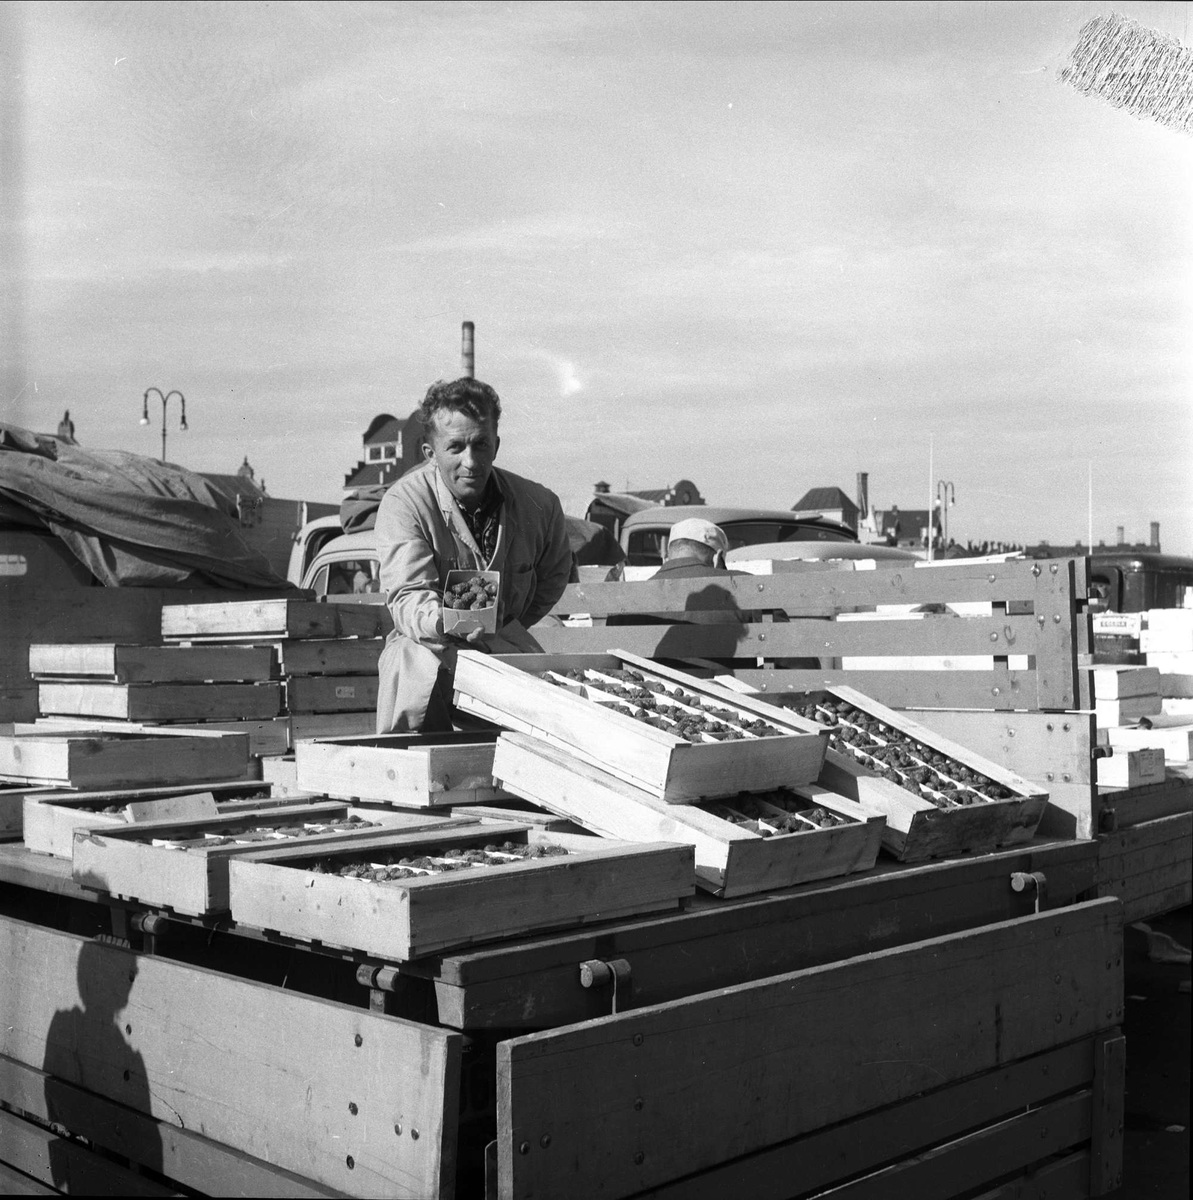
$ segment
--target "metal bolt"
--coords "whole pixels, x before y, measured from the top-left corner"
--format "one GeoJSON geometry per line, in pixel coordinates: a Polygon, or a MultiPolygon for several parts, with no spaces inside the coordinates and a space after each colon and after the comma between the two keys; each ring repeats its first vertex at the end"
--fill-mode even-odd
{"type": "Polygon", "coordinates": [[[412,1127],[410,1133],[411,1138],[415,1141],[419,1140],[420,1135],[418,1130],[412,1127]]]}
{"type": "Polygon", "coordinates": [[[362,1046],[363,1042],[363,1037],[359,1033],[354,1036],[354,1043],[356,1047],[362,1046]]]}
{"type": "Polygon", "coordinates": [[[1053,575],[1058,574],[1058,564],[1054,563],[1050,565],[1050,571],[1053,575]]]}
{"type": "Polygon", "coordinates": [[[998,632],[991,632],[989,636],[991,642],[997,642],[998,638],[998,632]]]}
{"type": "Polygon", "coordinates": [[[1033,565],[1031,569],[1031,573],[1034,577],[1038,577],[1041,573],[1041,568],[1037,565],[1033,565]]]}
{"type": "Polygon", "coordinates": [[[759,641],[763,641],[767,639],[765,633],[759,633],[758,638],[759,636],[759,641]]]}
{"type": "Polygon", "coordinates": [[[131,1024],[126,1024],[126,1034],[131,1034],[131,1024]]]}
{"type": "Polygon", "coordinates": [[[1046,1138],[1048,1134],[1048,1130],[1047,1127],[1042,1127],[1040,1135],[1041,1139],[1046,1138]]]}
{"type": "Polygon", "coordinates": [[[1063,732],[1068,732],[1072,729],[1070,723],[1066,722],[1062,726],[1063,732]]]}
{"type": "Polygon", "coordinates": [[[128,979],[130,983],[135,982],[135,972],[128,972],[128,979]]]}
{"type": "Polygon", "coordinates": [[[1041,614],[1036,617],[1037,624],[1042,627],[1045,623],[1045,617],[1041,614]]]}
{"type": "Polygon", "coordinates": [[[350,1114],[354,1116],[358,1114],[358,1105],[354,1102],[349,1102],[348,1107],[350,1114]]]}
{"type": "Polygon", "coordinates": [[[765,586],[762,582],[757,584],[757,590],[762,593],[765,589],[765,586]]]}
{"type": "Polygon", "coordinates": [[[1060,974],[1057,974],[1054,978],[1054,983],[1058,985],[1061,983],[1062,978],[1060,974]]]}
{"type": "Polygon", "coordinates": [[[1054,928],[1054,935],[1059,936],[1061,932],[1061,926],[1057,924],[1054,928]]]}
{"type": "Polygon", "coordinates": [[[1071,773],[1064,773],[1062,776],[1063,781],[1067,783],[1067,782],[1071,782],[1071,773]]]}
{"type": "Polygon", "coordinates": [[[1053,619],[1054,623],[1058,625],[1061,621],[1061,617],[1060,614],[1054,614],[1053,619]]]}
{"type": "Polygon", "coordinates": [[[1107,1010],[1106,1017],[1108,1020],[1113,1019],[1113,1014],[1111,1010],[1107,1010]]]}
{"type": "Polygon", "coordinates": [[[1051,772],[1046,772],[1046,779],[1050,782],[1054,780],[1054,774],[1051,772]]]}
{"type": "Polygon", "coordinates": [[[530,1150],[530,1144],[527,1140],[519,1144],[518,1150],[521,1155],[527,1155],[530,1150]]]}
{"type": "Polygon", "coordinates": [[[641,1165],[644,1161],[644,1154],[641,1150],[634,1154],[633,1160],[636,1165],[641,1165]]]}
{"type": "Polygon", "coordinates": [[[988,575],[988,581],[992,584],[996,582],[996,575],[992,573],[988,575]]]}
{"type": "Polygon", "coordinates": [[[1059,1024],[1063,1021],[1063,1016],[1060,1012],[1055,1015],[1055,1023],[1059,1024]]]}
{"type": "Polygon", "coordinates": [[[544,1149],[548,1148],[551,1142],[551,1138],[549,1134],[544,1134],[540,1139],[539,1145],[544,1149]]]}
{"type": "Polygon", "coordinates": [[[395,1123],[394,1128],[395,1135],[401,1136],[402,1132],[402,1125],[399,1123],[395,1123]]]}
{"type": "Polygon", "coordinates": [[[996,696],[1001,694],[1001,689],[996,686],[992,690],[992,694],[996,696]]]}
{"type": "Polygon", "coordinates": [[[639,1097],[635,1099],[633,1106],[635,1111],[642,1111],[644,1104],[643,1098],[639,1097]]]}
{"type": "Polygon", "coordinates": [[[1008,737],[1012,738],[1016,736],[1016,731],[1012,728],[1008,728],[1007,733],[1008,737]]]}
{"type": "Polygon", "coordinates": [[[123,1077],[124,1081],[129,1081],[131,1077],[131,1072],[126,1069],[123,1073],[123,1077]]]}
{"type": "Polygon", "coordinates": [[[1106,963],[1106,969],[1111,971],[1112,967],[1112,962],[1108,959],[1106,963]]]}
{"type": "Polygon", "coordinates": [[[346,1164],[348,1169],[350,1170],[354,1169],[354,1159],[352,1155],[348,1155],[346,1158],[346,1164]]]}
{"type": "Polygon", "coordinates": [[[1054,725],[1050,722],[1046,724],[1046,731],[1050,732],[1054,731],[1054,725]]]}
{"type": "Polygon", "coordinates": [[[632,1039],[633,1045],[636,1047],[643,1045],[643,1035],[640,1033],[635,1033],[632,1039]]]}

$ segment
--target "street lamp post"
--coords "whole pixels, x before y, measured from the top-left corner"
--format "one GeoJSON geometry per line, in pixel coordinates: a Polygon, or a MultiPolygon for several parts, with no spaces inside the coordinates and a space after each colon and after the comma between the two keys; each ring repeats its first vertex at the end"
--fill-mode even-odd
{"type": "Polygon", "coordinates": [[[170,398],[177,396],[180,402],[181,414],[180,428],[185,432],[188,428],[185,409],[185,399],[182,393],[176,389],[164,394],[159,388],[151,387],[146,390],[143,400],[143,414],[139,424],[146,426],[150,424],[148,409],[149,394],[155,391],[162,401],[162,447],[161,462],[165,464],[167,438],[166,415],[167,403],[170,398]]]}
{"type": "Polygon", "coordinates": [[[943,521],[942,538],[947,549],[948,543],[948,515],[949,509],[955,502],[955,487],[951,481],[938,481],[936,491],[936,501],[941,504],[943,521]]]}

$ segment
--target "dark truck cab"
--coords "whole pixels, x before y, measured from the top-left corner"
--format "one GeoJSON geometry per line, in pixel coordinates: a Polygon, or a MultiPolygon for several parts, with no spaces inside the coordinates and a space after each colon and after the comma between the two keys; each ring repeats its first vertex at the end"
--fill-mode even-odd
{"type": "Polygon", "coordinates": [[[1091,612],[1141,612],[1155,608],[1177,608],[1185,605],[1186,592],[1193,589],[1193,558],[1146,551],[1096,554],[1089,559],[1088,588],[1091,612]]]}

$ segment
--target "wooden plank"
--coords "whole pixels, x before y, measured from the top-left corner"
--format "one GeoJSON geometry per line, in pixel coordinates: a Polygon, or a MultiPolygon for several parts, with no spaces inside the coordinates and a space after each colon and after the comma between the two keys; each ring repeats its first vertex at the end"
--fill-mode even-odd
{"type": "Polygon", "coordinates": [[[275,648],[282,676],[377,674],[380,655],[385,643],[385,638],[340,638],[321,640],[293,640],[276,643],[275,648]]]}
{"type": "Polygon", "coordinates": [[[1094,670],[1095,697],[1099,701],[1154,695],[1160,695],[1160,672],[1154,667],[1125,666],[1097,666],[1094,670]]]}
{"type": "Polygon", "coordinates": [[[629,845],[509,824],[435,829],[372,839],[367,854],[413,858],[451,848],[470,849],[504,841],[567,845],[569,854],[379,883],[308,869],[315,861],[379,861],[354,848],[332,855],[304,847],[274,848],[248,855],[228,873],[234,921],[300,938],[351,947],[380,957],[404,961],[444,949],[515,934],[660,907],[674,907],[693,890],[691,847],[665,844],[629,845]]]}
{"type": "Polygon", "coordinates": [[[996,667],[992,670],[935,671],[807,669],[735,669],[734,677],[755,688],[765,696],[780,696],[793,692],[804,692],[846,684],[895,709],[927,708],[1024,709],[1035,706],[1035,672],[996,667]]]}
{"type": "Polygon", "coordinates": [[[928,615],[922,621],[899,623],[896,635],[890,622],[845,622],[799,619],[781,622],[697,624],[654,624],[578,627],[568,626],[535,626],[535,638],[547,653],[600,653],[616,648],[647,658],[675,658],[700,657],[717,659],[803,657],[837,658],[842,657],[1004,655],[1028,653],[1038,629],[1033,616],[1012,616],[959,618],[955,614],[928,615]]]}
{"type": "Polygon", "coordinates": [[[742,895],[870,869],[877,856],[884,820],[853,803],[809,784],[802,791],[812,809],[817,803],[851,819],[852,824],[764,838],[699,807],[671,805],[539,740],[516,734],[505,734],[498,740],[493,770],[504,787],[601,835],[631,841],[681,841],[693,845],[698,883],[722,896],[742,895]]]}
{"type": "Polygon", "coordinates": [[[493,760],[496,736],[464,733],[435,735],[394,735],[326,741],[307,741],[295,749],[295,786],[305,791],[416,808],[482,803],[501,798],[507,794],[493,784],[493,760]]]}
{"type": "Polygon", "coordinates": [[[41,682],[39,686],[39,705],[42,713],[116,718],[137,721],[195,721],[238,718],[260,719],[276,716],[282,711],[282,691],[277,683],[239,684],[134,684],[80,682],[41,682]]]}
{"type": "MultiPolygon", "coordinates": [[[[822,760],[825,742],[822,729],[780,709],[768,721],[786,732],[781,736],[694,745],[673,733],[636,720],[556,686],[514,666],[469,650],[459,653],[455,678],[456,704],[463,709],[486,717],[498,713],[498,722],[508,728],[553,740],[606,770],[677,804],[750,790],[768,790],[778,786],[813,782],[822,760]]],[[[703,682],[687,676],[685,692],[700,693],[703,682]]],[[[717,703],[726,703],[719,698],[723,689],[716,688],[717,703]]]]}
{"type": "Polygon", "coordinates": [[[0,736],[0,777],[92,790],[125,785],[215,782],[242,779],[248,772],[248,739],[227,733],[135,729],[124,735],[107,730],[91,733],[51,732],[48,728],[43,732],[0,736]]]}
{"type": "Polygon", "coordinates": [[[1140,729],[1128,727],[1112,727],[1107,730],[1109,744],[1116,749],[1134,749],[1156,747],[1164,749],[1166,763],[1177,765],[1193,760],[1193,723],[1169,728],[1140,729]]]}
{"type": "Polygon", "coordinates": [[[294,713],[290,718],[290,749],[296,749],[299,743],[314,738],[349,736],[363,736],[374,733],[376,728],[376,717],[374,712],[355,712],[311,714],[294,713]]]}
{"type": "Polygon", "coordinates": [[[276,1166],[349,1194],[363,1196],[448,1197],[453,1191],[460,1059],[460,1035],[148,955],[141,955],[3,917],[0,921],[0,955],[21,987],[3,987],[5,1020],[0,1023],[0,1054],[173,1126],[189,1130],[276,1166]]]}
{"type": "Polygon", "coordinates": [[[1165,766],[1163,750],[1158,748],[1121,751],[1096,761],[1096,772],[1098,788],[1136,788],[1163,783],[1165,779],[1165,766]]]}
{"type": "Polygon", "coordinates": [[[0,1151],[7,1163],[41,1183],[61,1192],[92,1196],[177,1196],[183,1194],[175,1189],[161,1185],[94,1152],[86,1146],[0,1109],[0,1151]]]}
{"type": "Polygon", "coordinates": [[[179,1183],[207,1195],[229,1195],[323,1197],[343,1194],[220,1144],[191,1131],[154,1118],[80,1088],[0,1054],[0,1096],[7,1105],[20,1109],[41,1121],[52,1121],[98,1146],[152,1169],[179,1183]]]}
{"type": "Polygon", "coordinates": [[[268,756],[285,754],[291,747],[292,730],[290,717],[279,716],[260,720],[247,719],[224,721],[203,721],[194,725],[182,724],[171,727],[178,730],[193,729],[197,731],[242,733],[247,737],[250,757],[263,759],[268,756]]]}
{"type": "Polygon", "coordinates": [[[139,682],[150,683],[228,681],[267,681],[274,675],[273,650],[269,647],[234,646],[167,647],[94,643],[36,643],[30,646],[29,669],[33,676],[99,677],[123,683],[139,682]]]}
{"type": "Polygon", "coordinates": [[[937,566],[930,570],[901,569],[863,572],[831,566],[769,576],[716,577],[716,588],[693,588],[691,580],[650,580],[631,583],[594,583],[570,585],[554,608],[553,614],[587,613],[597,617],[621,613],[689,611],[699,608],[736,610],[781,609],[791,615],[831,616],[838,612],[872,609],[879,605],[917,605],[927,603],[1033,601],[1042,591],[1045,601],[1073,586],[1071,573],[1061,567],[1070,560],[1053,560],[1058,570],[1032,574],[1037,564],[1025,561],[1003,563],[937,566]],[[1039,580],[1048,580],[1042,590],[1039,580]]]}
{"type": "Polygon", "coordinates": [[[0,1162],[0,1195],[38,1196],[45,1195],[62,1195],[57,1189],[40,1183],[31,1177],[0,1162]]]}
{"type": "Polygon", "coordinates": [[[1117,1029],[1095,1038],[1093,1092],[1092,1096],[1090,1196],[1100,1196],[1115,1190],[1122,1184],[1126,1077],[1126,1040],[1117,1029]]]}
{"type": "Polygon", "coordinates": [[[223,640],[271,640],[275,638],[333,638],[347,636],[376,637],[385,634],[388,614],[383,605],[341,605],[291,599],[258,600],[197,604],[167,604],[162,608],[161,635],[165,641],[214,639],[223,640]]]}
{"type": "Polygon", "coordinates": [[[30,796],[42,796],[48,794],[49,789],[39,786],[4,782],[0,781],[0,840],[21,837],[23,828],[23,811],[26,798],[30,796]]]}
{"type": "Polygon", "coordinates": [[[1052,1162],[999,1185],[972,1200],[1087,1200],[1091,1154],[1085,1150],[1058,1158],[1052,1162]]]}
{"type": "Polygon", "coordinates": [[[1091,1040],[1087,1039],[924,1094],[902,1103],[811,1134],[642,1193],[651,1200],[722,1200],[727,1196],[749,1196],[753,1200],[789,1200],[793,1180],[798,1180],[802,1195],[830,1186],[837,1179],[907,1159],[925,1146],[940,1143],[1066,1091],[1090,1085],[1093,1073],[1091,1040]]]}
{"type": "Polygon", "coordinates": [[[1162,783],[1147,785],[1128,790],[1102,792],[1100,799],[1102,811],[1108,815],[1108,821],[1103,823],[1106,831],[1149,822],[1167,816],[1179,815],[1193,810],[1193,779],[1183,778],[1168,771],[1162,783]]]}
{"type": "Polygon", "coordinates": [[[1103,965],[1121,955],[1121,908],[1116,901],[1096,901],[1008,922],[553,1031],[514,1038],[498,1044],[498,1149],[501,1195],[511,1198],[538,1195],[627,1195],[1095,1033],[1123,1015],[1122,976],[1103,965]],[[602,1137],[591,1137],[592,1122],[600,1122],[602,1137]]]}
{"type": "Polygon", "coordinates": [[[377,704],[378,678],[360,675],[328,675],[324,676],[297,676],[287,679],[285,687],[286,707],[290,713],[327,713],[368,711],[375,714],[377,704]]]}

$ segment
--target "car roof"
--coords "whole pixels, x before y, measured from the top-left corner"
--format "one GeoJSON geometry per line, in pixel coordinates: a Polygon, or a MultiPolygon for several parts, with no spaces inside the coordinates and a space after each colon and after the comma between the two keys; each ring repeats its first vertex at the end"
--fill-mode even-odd
{"type": "Polygon", "coordinates": [[[330,554],[354,551],[377,551],[377,537],[374,529],[348,534],[342,534],[329,540],[319,551],[312,562],[330,554]]]}
{"type": "Polygon", "coordinates": [[[845,559],[909,562],[918,562],[920,557],[911,552],[879,544],[794,539],[784,542],[755,544],[738,547],[726,553],[726,564],[752,560],[845,559]]]}
{"type": "Polygon", "coordinates": [[[779,521],[792,524],[817,524],[849,530],[852,536],[853,531],[847,524],[822,516],[799,516],[790,510],[776,510],[760,508],[732,507],[697,505],[680,506],[656,506],[633,513],[627,517],[622,526],[623,530],[642,525],[672,525],[681,520],[696,518],[720,525],[726,522],[757,521],[779,521]]]}

